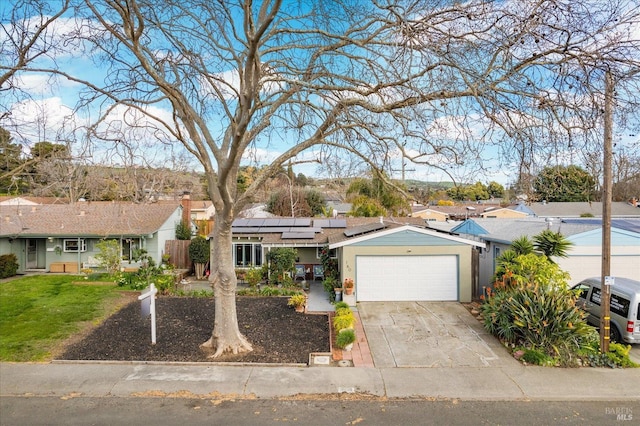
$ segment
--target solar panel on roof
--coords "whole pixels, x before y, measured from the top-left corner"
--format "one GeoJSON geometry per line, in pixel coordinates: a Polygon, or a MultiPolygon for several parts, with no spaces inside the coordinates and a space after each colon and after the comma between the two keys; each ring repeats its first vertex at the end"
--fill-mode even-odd
{"type": "Polygon", "coordinates": [[[314,219],[313,223],[315,227],[328,228],[346,228],[346,220],[344,219],[314,219]]]}
{"type": "Polygon", "coordinates": [[[279,226],[284,227],[289,227],[294,226],[295,222],[295,219],[293,218],[289,218],[285,219],[280,219],[279,222],[279,226]]]}
{"type": "Polygon", "coordinates": [[[263,219],[262,218],[263,222],[261,225],[261,226],[268,227],[274,227],[281,226],[280,223],[281,219],[279,218],[265,218],[267,219],[263,219]]]}
{"type": "Polygon", "coordinates": [[[272,227],[263,227],[259,228],[259,232],[262,233],[270,233],[285,232],[289,232],[291,231],[291,227],[284,226],[280,226],[274,227],[276,226],[272,227]]]}
{"type": "Polygon", "coordinates": [[[260,233],[260,228],[254,227],[232,227],[232,233],[239,233],[237,234],[244,233],[260,233]]]}
{"type": "Polygon", "coordinates": [[[346,237],[350,237],[360,235],[370,232],[386,228],[386,225],[383,223],[372,223],[348,229],[343,232],[346,237]]]}
{"type": "Polygon", "coordinates": [[[232,226],[241,227],[257,227],[261,226],[264,219],[258,218],[246,218],[242,219],[235,219],[232,226]]]}
{"type": "Polygon", "coordinates": [[[311,219],[309,218],[295,218],[294,221],[294,225],[292,226],[299,227],[306,227],[311,226],[311,219]]]}
{"type": "Polygon", "coordinates": [[[232,226],[235,227],[239,227],[248,226],[249,222],[249,219],[241,218],[239,219],[235,219],[233,222],[232,226]]]}

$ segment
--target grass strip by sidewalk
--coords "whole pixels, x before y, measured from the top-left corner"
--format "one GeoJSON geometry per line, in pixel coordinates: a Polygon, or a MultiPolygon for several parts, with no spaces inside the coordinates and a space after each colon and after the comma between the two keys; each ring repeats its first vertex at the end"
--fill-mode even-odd
{"type": "Polygon", "coordinates": [[[39,275],[26,277],[0,283],[0,361],[44,361],[50,359],[53,350],[72,334],[80,330],[86,322],[99,321],[109,314],[109,303],[121,293],[116,285],[93,285],[81,283],[79,276],[55,275],[39,275]]]}

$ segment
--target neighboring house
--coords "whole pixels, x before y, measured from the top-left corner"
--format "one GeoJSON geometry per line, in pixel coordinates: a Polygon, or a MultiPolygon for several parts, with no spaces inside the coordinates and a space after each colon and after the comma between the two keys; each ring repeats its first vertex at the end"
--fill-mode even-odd
{"type": "Polygon", "coordinates": [[[27,205],[37,205],[41,203],[39,203],[30,199],[21,197],[10,197],[2,196],[4,197],[0,197],[0,206],[6,206],[27,205]]]}
{"type": "MultiPolygon", "coordinates": [[[[601,202],[542,202],[530,204],[526,207],[537,217],[546,218],[575,218],[588,216],[595,217],[602,217],[603,206],[601,202]]],[[[633,203],[621,202],[611,202],[611,216],[621,218],[640,218],[640,209],[633,205],[633,203]]]]}
{"type": "MultiPolygon", "coordinates": [[[[445,215],[446,219],[453,220],[464,220],[471,218],[479,217],[483,212],[501,208],[500,204],[484,202],[476,202],[474,203],[458,204],[451,206],[446,206],[432,205],[428,207],[431,215],[445,215]]],[[[417,214],[414,211],[413,215],[417,214]]]]}
{"type": "Polygon", "coordinates": [[[445,222],[449,218],[449,214],[445,212],[439,211],[423,206],[412,206],[412,217],[421,218],[428,222],[445,222]]]}
{"type": "MultiPolygon", "coordinates": [[[[470,219],[453,228],[451,232],[469,238],[484,242],[487,247],[481,251],[479,262],[479,286],[484,287],[491,287],[497,259],[505,250],[509,249],[512,241],[523,236],[532,237],[547,229],[560,233],[575,245],[568,252],[568,258],[554,258],[561,268],[569,273],[571,277],[569,284],[575,284],[584,278],[601,275],[602,258],[602,227],[599,219],[577,219],[557,220],[537,218],[517,219],[470,219]]],[[[640,219],[613,219],[611,237],[611,275],[637,279],[640,268],[640,219]]]]}
{"type": "Polygon", "coordinates": [[[494,208],[490,207],[485,209],[479,216],[482,218],[494,218],[503,219],[507,218],[512,219],[520,219],[525,218],[529,215],[527,213],[509,208],[494,208]]]}
{"type": "Polygon", "coordinates": [[[188,221],[193,234],[204,235],[208,235],[213,228],[214,222],[215,208],[211,200],[191,200],[189,191],[182,194],[181,202],[183,206],[183,221],[188,221]]]}
{"type": "Polygon", "coordinates": [[[233,260],[236,267],[260,266],[265,261],[267,252],[275,247],[291,247],[297,249],[298,255],[297,264],[302,265],[305,272],[304,279],[313,279],[313,267],[320,264],[320,250],[328,245],[330,252],[338,261],[341,282],[347,277],[355,280],[355,301],[387,300],[453,300],[468,302],[473,298],[475,276],[473,265],[474,249],[484,247],[483,243],[464,239],[431,229],[425,229],[425,220],[418,218],[397,218],[393,219],[365,218],[326,219],[312,218],[271,218],[267,219],[235,219],[233,226],[233,260]]]}
{"type": "Polygon", "coordinates": [[[182,207],[179,202],[146,204],[106,202],[79,202],[74,204],[60,204],[17,206],[0,206],[0,254],[13,253],[18,257],[19,273],[31,271],[68,272],[78,272],[82,267],[97,267],[95,259],[97,252],[96,243],[104,239],[117,239],[120,243],[124,267],[135,266],[133,259],[135,249],[146,249],[149,255],[159,264],[161,260],[166,241],[175,239],[176,224],[181,221],[182,207]]]}
{"type": "Polygon", "coordinates": [[[352,203],[348,203],[332,200],[326,202],[327,207],[332,211],[334,217],[345,217],[349,211],[351,211],[352,207],[352,203]]]}
{"type": "MultiPolygon", "coordinates": [[[[563,221],[567,225],[575,223],[597,226],[595,229],[572,235],[566,238],[575,245],[568,252],[569,257],[554,259],[562,269],[571,272],[571,283],[576,284],[586,278],[601,276],[602,266],[602,232],[601,219],[567,219],[563,221]]],[[[614,276],[640,280],[640,219],[611,219],[611,246],[610,267],[611,275],[614,276]]]]}
{"type": "Polygon", "coordinates": [[[29,205],[52,204],[67,204],[67,201],[64,199],[53,197],[44,197],[22,196],[0,196],[0,206],[7,205],[29,205]]]}
{"type": "Polygon", "coordinates": [[[215,212],[215,208],[212,201],[208,200],[191,200],[191,218],[193,221],[210,220],[214,219],[215,212]]]}

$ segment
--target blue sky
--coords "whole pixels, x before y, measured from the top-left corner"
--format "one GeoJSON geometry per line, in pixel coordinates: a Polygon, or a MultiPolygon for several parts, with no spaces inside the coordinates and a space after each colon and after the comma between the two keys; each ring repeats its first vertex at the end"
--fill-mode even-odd
{"type": "MultiPolygon", "coordinates": [[[[31,99],[15,103],[12,107],[11,122],[0,122],[0,124],[12,130],[11,124],[19,125],[20,133],[15,133],[16,140],[23,140],[28,144],[43,140],[55,141],[76,140],[75,146],[81,146],[82,132],[73,130],[77,127],[88,124],[93,117],[84,112],[76,115],[73,110],[77,102],[79,92],[83,88],[78,84],[62,78],[54,79],[42,74],[23,74],[18,78],[22,89],[29,93],[31,99]]],[[[485,182],[494,180],[505,185],[514,181],[517,176],[515,165],[500,163],[497,159],[497,147],[488,148],[482,154],[486,168],[494,171],[480,174],[462,167],[451,172],[470,181],[478,180],[485,182]]],[[[90,57],[82,54],[82,46],[72,46],[70,54],[59,58],[60,63],[65,65],[71,74],[90,81],[103,81],[106,70],[102,67],[96,66],[90,57]]],[[[281,153],[286,146],[286,139],[272,138],[270,143],[247,155],[247,161],[251,158],[261,164],[267,163],[281,153]]],[[[436,169],[406,162],[405,178],[434,181],[450,181],[449,177],[436,169]]],[[[298,159],[309,162],[294,166],[294,172],[311,176],[326,177],[325,166],[311,161],[317,159],[319,155],[318,149],[314,149],[301,155],[298,159]]],[[[149,143],[139,149],[136,155],[154,159],[157,164],[165,164],[166,150],[156,144],[149,143]]],[[[394,178],[400,178],[401,160],[397,151],[389,153],[394,178]]],[[[638,136],[630,136],[630,132],[621,131],[617,141],[621,145],[628,146],[638,142],[638,136]]],[[[63,34],[75,25],[75,21],[62,19],[56,25],[55,30],[63,34]]],[[[123,111],[115,111],[111,116],[111,125],[123,126],[124,116],[123,111]]],[[[453,116],[441,118],[443,128],[455,133],[451,125],[460,118],[453,116]]],[[[171,114],[169,110],[156,106],[155,115],[169,118],[171,114]]],[[[571,162],[574,157],[573,152],[558,153],[559,158],[571,162]]],[[[101,161],[101,150],[93,150],[94,161],[101,161]]],[[[150,139],[135,132],[131,136],[141,140],[150,139]]],[[[200,166],[194,161],[191,166],[197,170],[200,166]]],[[[477,135],[481,138],[482,130],[477,128],[477,135]]],[[[211,129],[218,127],[215,123],[210,123],[211,129]]],[[[118,163],[116,156],[114,163],[118,163]]]]}

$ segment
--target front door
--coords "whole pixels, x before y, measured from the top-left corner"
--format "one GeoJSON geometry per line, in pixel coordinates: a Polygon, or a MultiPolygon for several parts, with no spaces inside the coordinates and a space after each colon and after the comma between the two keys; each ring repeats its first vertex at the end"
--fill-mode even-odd
{"type": "Polygon", "coordinates": [[[27,239],[26,244],[26,269],[45,269],[45,260],[44,249],[45,247],[44,240],[40,239],[27,239]]]}

